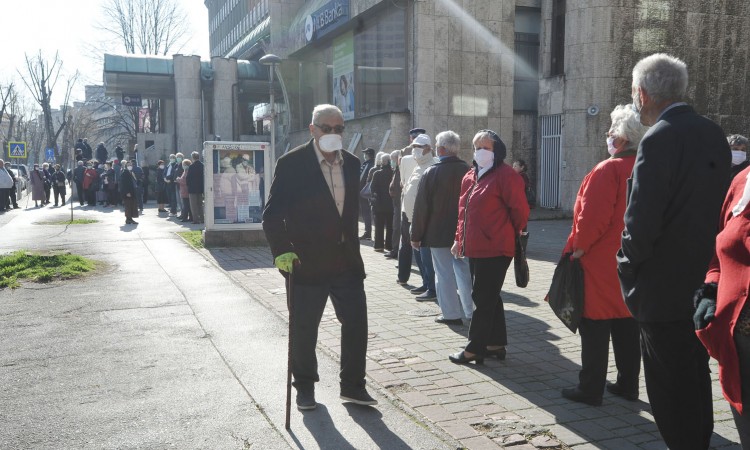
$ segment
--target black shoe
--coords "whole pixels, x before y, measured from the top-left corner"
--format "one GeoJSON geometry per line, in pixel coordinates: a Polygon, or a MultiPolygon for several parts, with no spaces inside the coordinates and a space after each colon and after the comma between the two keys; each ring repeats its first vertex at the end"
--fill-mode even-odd
{"type": "Polygon", "coordinates": [[[427,287],[426,286],[422,286],[410,290],[411,293],[416,295],[421,294],[427,291],[427,287]]]}
{"type": "Polygon", "coordinates": [[[317,407],[314,394],[314,387],[297,387],[296,402],[298,410],[302,411],[307,410],[313,410],[317,407]]]}
{"type": "Polygon", "coordinates": [[[184,219],[182,219],[181,222],[187,222],[190,220],[186,218],[184,219]]]}
{"type": "Polygon", "coordinates": [[[164,213],[169,212],[165,209],[158,209],[158,212],[161,212],[159,213],[164,212],[164,213]]]}
{"type": "Polygon", "coordinates": [[[420,302],[427,301],[432,301],[436,300],[436,294],[433,292],[429,291],[425,291],[425,292],[415,297],[416,301],[420,302]]]}
{"type": "Polygon", "coordinates": [[[398,279],[397,280],[397,284],[401,285],[404,286],[402,285],[407,285],[408,282],[406,281],[402,281],[398,279]]]}
{"type": "Polygon", "coordinates": [[[371,234],[369,234],[365,233],[358,238],[361,240],[372,240],[371,234]]]}
{"type": "Polygon", "coordinates": [[[463,325],[463,321],[459,318],[455,319],[447,319],[442,316],[442,315],[438,317],[433,320],[437,323],[439,323],[449,325],[463,325]]]}
{"type": "Polygon", "coordinates": [[[449,355],[449,360],[456,364],[466,364],[472,361],[475,361],[477,365],[483,365],[484,361],[484,357],[479,355],[475,355],[472,357],[466,357],[464,350],[455,354],[449,355]]]}
{"type": "Polygon", "coordinates": [[[581,403],[587,404],[593,406],[602,406],[602,396],[597,397],[586,394],[577,387],[573,388],[563,389],[561,392],[563,397],[570,400],[581,403]]]}
{"type": "Polygon", "coordinates": [[[376,252],[383,253],[385,251],[384,248],[374,248],[375,253],[376,252]]]}
{"type": "Polygon", "coordinates": [[[506,356],[506,351],[505,347],[493,350],[486,349],[486,356],[493,356],[497,358],[499,360],[505,360],[506,356]]]}
{"type": "Polygon", "coordinates": [[[384,253],[384,257],[388,259],[397,259],[397,255],[391,251],[392,252],[388,252],[384,253]]]}
{"type": "Polygon", "coordinates": [[[19,209],[19,205],[15,204],[13,205],[13,209],[19,209]]]}
{"type": "Polygon", "coordinates": [[[607,391],[614,395],[619,396],[629,401],[637,401],[639,397],[639,390],[632,391],[626,390],[622,388],[619,384],[615,383],[607,382],[606,387],[607,391]]]}
{"type": "Polygon", "coordinates": [[[351,389],[347,388],[341,390],[340,399],[346,402],[349,402],[361,405],[370,406],[376,405],[378,402],[373,398],[368,393],[365,388],[357,388],[351,389]]]}

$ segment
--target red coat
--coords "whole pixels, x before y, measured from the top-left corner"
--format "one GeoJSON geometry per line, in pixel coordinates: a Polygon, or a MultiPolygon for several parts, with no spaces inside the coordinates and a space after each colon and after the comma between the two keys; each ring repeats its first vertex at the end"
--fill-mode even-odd
{"type": "Polygon", "coordinates": [[[750,167],[742,171],[734,178],[722,208],[720,231],[716,239],[716,250],[704,282],[718,284],[717,307],[714,320],[705,328],[696,332],[711,356],[719,362],[719,376],[724,396],[733,407],[743,414],[739,360],[734,340],[734,325],[737,321],[741,311],[748,299],[748,291],[750,287],[750,207],[734,218],[731,211],[742,196],[750,169],[750,167]]]}
{"type": "Polygon", "coordinates": [[[582,249],[584,253],[580,260],[584,273],[584,281],[585,297],[583,317],[595,320],[600,320],[632,317],[622,297],[617,271],[616,253],[620,247],[621,234],[624,228],[624,213],[626,208],[627,180],[631,175],[635,161],[635,152],[626,152],[601,162],[584,178],[578,192],[574,208],[573,227],[563,253],[572,252],[577,249],[582,249]]]}
{"type": "Polygon", "coordinates": [[[91,187],[91,185],[99,179],[99,176],[95,169],[86,169],[84,173],[83,186],[84,189],[87,190],[91,187]]]}
{"type": "Polygon", "coordinates": [[[462,178],[458,215],[458,221],[455,239],[459,244],[459,251],[465,256],[473,258],[483,258],[501,256],[515,256],[515,238],[526,225],[529,214],[529,207],[526,199],[523,179],[507,164],[502,163],[486,172],[477,182],[477,169],[472,169],[462,178]]]}

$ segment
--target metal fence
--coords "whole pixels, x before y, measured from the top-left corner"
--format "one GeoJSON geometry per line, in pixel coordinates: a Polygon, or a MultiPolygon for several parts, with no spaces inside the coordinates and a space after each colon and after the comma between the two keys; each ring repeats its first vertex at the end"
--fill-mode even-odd
{"type": "Polygon", "coordinates": [[[546,208],[560,208],[560,181],[561,143],[562,119],[562,115],[548,115],[546,116],[540,116],[541,142],[539,180],[540,184],[539,197],[538,201],[540,206],[546,208]]]}

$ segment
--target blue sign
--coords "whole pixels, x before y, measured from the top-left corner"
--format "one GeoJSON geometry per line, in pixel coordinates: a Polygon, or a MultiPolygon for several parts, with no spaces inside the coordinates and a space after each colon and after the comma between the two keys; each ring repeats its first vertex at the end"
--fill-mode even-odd
{"type": "Polygon", "coordinates": [[[307,42],[318,39],[343,25],[349,21],[349,0],[331,0],[306,18],[304,31],[307,42]]]}
{"type": "Polygon", "coordinates": [[[142,107],[142,99],[140,94],[122,94],[122,104],[126,106],[137,107],[142,107]]]}
{"type": "Polygon", "coordinates": [[[54,150],[53,148],[49,148],[45,149],[45,160],[48,162],[53,162],[55,161],[54,150]]]}
{"type": "Polygon", "coordinates": [[[27,158],[26,147],[26,142],[8,142],[8,153],[10,158],[27,158]]]}

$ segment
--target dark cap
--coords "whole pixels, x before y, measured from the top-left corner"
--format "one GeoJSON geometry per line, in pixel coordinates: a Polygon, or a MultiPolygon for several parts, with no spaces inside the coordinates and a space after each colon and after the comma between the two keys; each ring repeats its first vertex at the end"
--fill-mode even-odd
{"type": "Polygon", "coordinates": [[[367,148],[363,150],[363,154],[375,154],[375,150],[372,148],[367,148]]]}
{"type": "Polygon", "coordinates": [[[416,137],[417,136],[420,134],[425,134],[426,132],[426,130],[422,128],[414,128],[409,131],[409,135],[416,137]]]}

